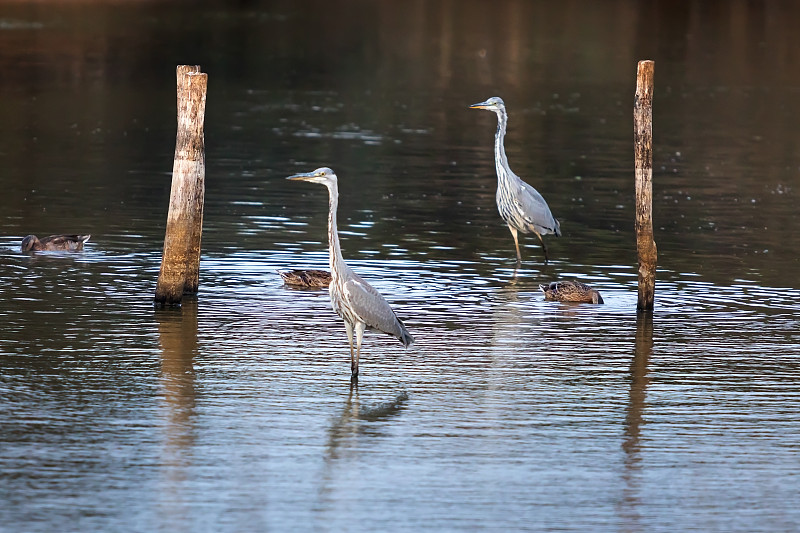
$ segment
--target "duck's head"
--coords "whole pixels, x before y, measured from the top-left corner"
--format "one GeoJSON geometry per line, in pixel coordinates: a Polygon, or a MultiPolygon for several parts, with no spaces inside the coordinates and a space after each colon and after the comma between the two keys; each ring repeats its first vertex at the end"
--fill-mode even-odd
{"type": "Polygon", "coordinates": [[[22,252],[32,251],[35,247],[39,240],[36,235],[29,235],[22,239],[21,248],[22,252]]]}
{"type": "Polygon", "coordinates": [[[604,302],[602,297],[598,291],[594,289],[593,288],[590,292],[593,304],[604,304],[604,302]]]}

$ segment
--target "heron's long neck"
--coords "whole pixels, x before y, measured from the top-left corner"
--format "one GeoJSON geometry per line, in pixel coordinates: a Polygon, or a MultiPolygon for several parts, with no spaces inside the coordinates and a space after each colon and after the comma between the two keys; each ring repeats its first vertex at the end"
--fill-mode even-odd
{"type": "Polygon", "coordinates": [[[498,120],[498,127],[495,138],[495,158],[497,175],[500,182],[507,182],[510,178],[506,170],[509,168],[506,154],[504,146],[504,139],[506,131],[507,121],[507,115],[505,111],[497,112],[498,120]]]}
{"type": "Polygon", "coordinates": [[[329,186],[329,222],[328,227],[329,249],[329,257],[331,274],[335,276],[338,272],[342,272],[345,267],[342,255],[338,236],[337,225],[338,193],[338,187],[335,183],[329,186]]]}

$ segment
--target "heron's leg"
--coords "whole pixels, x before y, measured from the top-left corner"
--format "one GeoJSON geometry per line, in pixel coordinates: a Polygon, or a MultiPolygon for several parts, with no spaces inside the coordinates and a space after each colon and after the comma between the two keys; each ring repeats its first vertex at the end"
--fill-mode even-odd
{"type": "Polygon", "coordinates": [[[359,371],[358,366],[359,366],[360,350],[362,344],[363,336],[365,329],[365,324],[362,322],[358,322],[355,324],[356,340],[357,343],[355,361],[353,365],[351,362],[351,372],[352,376],[358,376],[359,371]]]}
{"type": "Polygon", "coordinates": [[[349,322],[345,320],[345,325],[347,333],[351,359],[351,368],[354,360],[353,337],[353,325],[349,322]]]}
{"type": "Polygon", "coordinates": [[[548,253],[545,243],[542,238],[541,234],[540,234],[534,230],[534,232],[540,241],[542,245],[545,257],[545,263],[546,265],[549,260],[548,253]]]}
{"type": "Polygon", "coordinates": [[[519,266],[521,263],[521,255],[519,246],[518,241],[518,231],[510,225],[509,224],[509,228],[514,239],[516,249],[517,257],[517,265],[519,266]]]}

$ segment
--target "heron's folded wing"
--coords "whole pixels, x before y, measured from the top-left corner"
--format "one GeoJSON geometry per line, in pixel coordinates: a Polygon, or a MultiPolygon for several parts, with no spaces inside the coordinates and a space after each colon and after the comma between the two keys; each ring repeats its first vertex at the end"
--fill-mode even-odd
{"type": "Polygon", "coordinates": [[[542,195],[534,188],[525,182],[521,181],[519,192],[516,196],[516,203],[522,215],[529,223],[549,231],[550,232],[555,232],[557,225],[548,205],[542,195]]]}
{"type": "Polygon", "coordinates": [[[402,327],[390,305],[381,294],[364,280],[359,278],[347,281],[344,285],[346,297],[356,313],[367,326],[371,327],[398,337],[402,336],[402,327]]]}

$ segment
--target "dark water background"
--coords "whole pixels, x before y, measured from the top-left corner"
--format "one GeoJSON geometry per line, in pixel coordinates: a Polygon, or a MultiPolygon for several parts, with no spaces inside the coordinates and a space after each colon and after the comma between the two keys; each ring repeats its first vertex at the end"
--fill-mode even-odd
{"type": "Polygon", "coordinates": [[[0,3],[0,525],[2,531],[241,531],[338,530],[786,531],[800,529],[800,485],[799,180],[800,8],[789,2],[493,2],[430,2],[54,3],[0,3]],[[200,64],[208,74],[206,207],[199,297],[176,312],[152,307],[166,218],[175,136],[175,76],[177,64],[200,64]],[[324,293],[284,288],[274,269],[326,266],[326,189],[283,177],[325,165],[335,168],[340,180],[340,233],[347,262],[384,293],[418,340],[408,351],[390,337],[367,333],[358,389],[350,388],[345,331],[324,293]],[[633,193],[632,111],[636,61],[655,59],[654,213],[660,265],[653,319],[637,318],[633,193]],[[524,238],[522,270],[513,278],[514,246],[494,204],[493,114],[466,108],[494,94],[504,97],[510,113],[507,148],[512,168],[545,195],[565,235],[547,240],[553,261],[545,267],[536,238],[524,238]],[[573,306],[543,301],[537,283],[577,276],[602,290],[606,306],[573,306]],[[24,234],[92,233],[84,253],[19,254],[24,234]]]}

